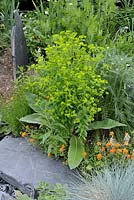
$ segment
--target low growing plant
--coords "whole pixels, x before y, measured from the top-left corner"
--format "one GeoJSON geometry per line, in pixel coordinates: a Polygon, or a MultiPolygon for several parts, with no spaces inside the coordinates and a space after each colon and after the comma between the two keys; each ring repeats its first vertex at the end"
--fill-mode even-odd
{"type": "Polygon", "coordinates": [[[39,195],[38,200],[65,200],[67,198],[67,194],[65,188],[66,187],[60,184],[54,184],[52,185],[51,183],[51,185],[47,183],[43,182],[41,182],[37,188],[38,192],[39,190],[39,195]]]}
{"type": "Polygon", "coordinates": [[[134,160],[134,152],[133,150],[134,146],[133,141],[133,137],[132,139],[126,131],[121,141],[119,141],[116,139],[115,132],[111,131],[110,130],[109,135],[107,134],[108,130],[105,134],[104,130],[98,131],[98,134],[94,141],[93,139],[92,141],[93,142],[89,144],[90,148],[91,149],[87,149],[87,153],[86,158],[82,164],[82,166],[80,167],[83,174],[85,174],[85,172],[89,172],[90,173],[93,171],[98,171],[105,168],[107,166],[112,166],[110,165],[114,162],[118,164],[119,163],[120,163],[122,159],[126,165],[130,160],[134,160]]]}
{"type": "MultiPolygon", "coordinates": [[[[40,182],[40,183],[36,189],[38,192],[38,197],[35,199],[40,200],[65,200],[67,197],[67,193],[65,189],[65,186],[64,186],[60,184],[49,184],[45,182],[40,182]]],[[[24,194],[20,193],[22,192],[16,191],[16,199],[19,200],[31,200],[31,198],[27,196],[29,195],[24,194]]]]}
{"type": "Polygon", "coordinates": [[[15,135],[19,135],[20,132],[23,127],[22,123],[20,123],[19,118],[26,115],[27,114],[31,112],[27,103],[24,92],[23,92],[22,88],[18,87],[10,97],[10,98],[5,101],[7,102],[2,102],[1,110],[2,116],[2,121],[6,122],[8,125],[8,132],[12,132],[15,135]]]}
{"type": "Polygon", "coordinates": [[[127,200],[125,199],[133,200],[134,192],[134,178],[133,180],[134,172],[134,162],[130,162],[125,168],[123,162],[121,162],[120,165],[113,163],[113,165],[108,167],[104,168],[104,170],[100,172],[100,171],[96,174],[92,174],[89,179],[88,179],[81,177],[83,176],[77,175],[79,181],[71,186],[70,189],[70,200],[105,200],[127,200]]]}
{"type": "MultiPolygon", "coordinates": [[[[120,162],[120,160],[125,159],[134,159],[134,155],[133,148],[132,144],[125,141],[121,142],[123,143],[117,141],[114,137],[114,133],[112,130],[109,135],[110,135],[110,137],[109,141],[102,141],[101,143],[99,140],[95,146],[94,152],[96,155],[96,160],[101,164],[102,162],[106,163],[106,161],[109,165],[111,164],[113,160],[117,162],[120,162]]],[[[127,133],[126,133],[124,134],[129,134],[127,133]]]]}

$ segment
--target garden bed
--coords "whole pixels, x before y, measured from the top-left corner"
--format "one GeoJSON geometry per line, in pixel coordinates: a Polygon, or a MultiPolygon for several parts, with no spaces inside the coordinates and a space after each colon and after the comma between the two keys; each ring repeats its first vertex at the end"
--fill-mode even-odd
{"type": "MultiPolygon", "coordinates": [[[[11,93],[12,89],[13,72],[11,62],[10,49],[6,49],[2,53],[0,64],[1,85],[0,92],[2,97],[1,104],[0,122],[1,124],[0,129],[2,134],[11,133],[16,141],[23,140],[44,152],[48,160],[54,157],[65,163],[72,170],[77,168],[81,175],[76,175],[82,184],[76,182],[68,192],[70,198],[64,198],[70,200],[97,199],[122,200],[126,199],[133,200],[133,195],[132,191],[134,186],[131,174],[134,174],[133,166],[134,154],[134,103],[133,99],[134,95],[133,87],[134,79],[134,48],[133,44],[134,40],[134,15],[133,11],[134,5],[131,1],[117,1],[121,3],[120,7],[113,1],[91,1],[83,0],[79,1],[75,0],[66,1],[60,0],[51,0],[47,2],[40,0],[40,5],[33,3],[35,10],[22,13],[14,12],[15,20],[15,27],[13,25],[12,44],[15,48],[13,55],[14,64],[18,77],[14,83],[15,87],[11,93]],[[28,59],[26,44],[23,51],[19,51],[25,43],[25,37],[28,49],[28,59]],[[22,56],[25,62],[15,62],[22,56]],[[19,66],[28,66],[28,73],[26,73],[24,67],[19,66]],[[123,184],[127,180],[126,186],[123,184]]],[[[12,26],[12,19],[6,21],[8,13],[4,7],[4,2],[1,6],[3,28],[10,22],[12,26]]],[[[36,152],[33,151],[30,155],[32,155],[32,165],[36,152]]],[[[43,200],[48,198],[44,195],[43,200]]],[[[11,16],[13,14],[11,5],[11,16]]],[[[18,152],[16,157],[22,153],[18,152]]]]}

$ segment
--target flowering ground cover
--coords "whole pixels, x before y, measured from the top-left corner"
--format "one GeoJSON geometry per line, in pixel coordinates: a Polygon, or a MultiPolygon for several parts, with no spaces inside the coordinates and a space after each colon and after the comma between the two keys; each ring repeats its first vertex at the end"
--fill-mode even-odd
{"type": "MultiPolygon", "coordinates": [[[[134,14],[133,10],[134,6],[133,2],[124,0],[117,3],[115,0],[103,2],[103,0],[95,1],[89,1],[85,0],[79,1],[75,0],[65,1],[61,0],[57,1],[53,0],[47,1],[40,0],[40,2],[33,1],[34,10],[20,13],[23,23],[28,48],[29,64],[28,71],[24,72],[22,67],[20,67],[21,74],[15,83],[13,92],[8,98],[8,102],[1,100],[1,115],[0,119],[1,123],[6,122],[6,130],[17,137],[23,137],[28,139],[30,143],[38,147],[50,157],[54,156],[56,159],[60,159],[72,169],[78,169],[81,174],[86,178],[92,174],[93,179],[93,184],[98,177],[102,177],[103,171],[106,175],[112,171],[107,172],[113,164],[120,167],[120,161],[123,160],[122,164],[124,168],[121,168],[122,173],[127,173],[126,167],[128,163],[133,162],[134,134],[134,103],[133,99],[134,95],[133,91],[134,75],[134,14]],[[102,175],[98,175],[99,171],[102,175]]],[[[0,4],[1,19],[2,31],[5,34],[7,26],[9,31],[13,22],[12,17],[13,4],[10,4],[9,12],[4,9],[6,0],[0,4]],[[7,13],[11,13],[10,20],[6,20],[7,13]]],[[[120,196],[116,197],[102,195],[103,199],[121,199],[120,196]]],[[[74,199],[88,199],[85,193],[83,197],[79,196],[74,199]]],[[[89,194],[89,199],[94,199],[98,198],[89,194]]],[[[112,174],[111,177],[116,177],[116,174],[112,174]]],[[[121,176],[120,171],[117,175],[121,176]]]]}

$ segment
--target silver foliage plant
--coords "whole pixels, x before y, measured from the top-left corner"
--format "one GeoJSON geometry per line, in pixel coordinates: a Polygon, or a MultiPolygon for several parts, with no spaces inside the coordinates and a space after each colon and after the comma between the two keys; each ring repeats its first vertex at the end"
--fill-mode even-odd
{"type": "Polygon", "coordinates": [[[123,164],[119,165],[115,164],[110,167],[105,168],[102,172],[97,172],[97,174],[90,177],[92,178],[88,180],[84,179],[81,175],[76,175],[79,181],[77,181],[76,185],[74,182],[70,188],[70,195],[69,200],[134,200],[134,163],[132,160],[125,168],[123,164]]]}

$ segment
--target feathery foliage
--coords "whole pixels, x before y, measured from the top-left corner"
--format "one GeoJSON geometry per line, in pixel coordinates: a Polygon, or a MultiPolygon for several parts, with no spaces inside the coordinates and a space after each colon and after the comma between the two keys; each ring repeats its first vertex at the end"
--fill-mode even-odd
{"type": "Polygon", "coordinates": [[[105,168],[103,172],[99,172],[95,175],[92,175],[92,177],[89,181],[85,179],[79,175],[78,176],[78,180],[77,184],[72,185],[70,189],[70,196],[69,200],[119,200],[133,200],[134,196],[134,163],[130,162],[125,168],[123,163],[119,164],[121,165],[114,164],[110,167],[105,168]]]}

